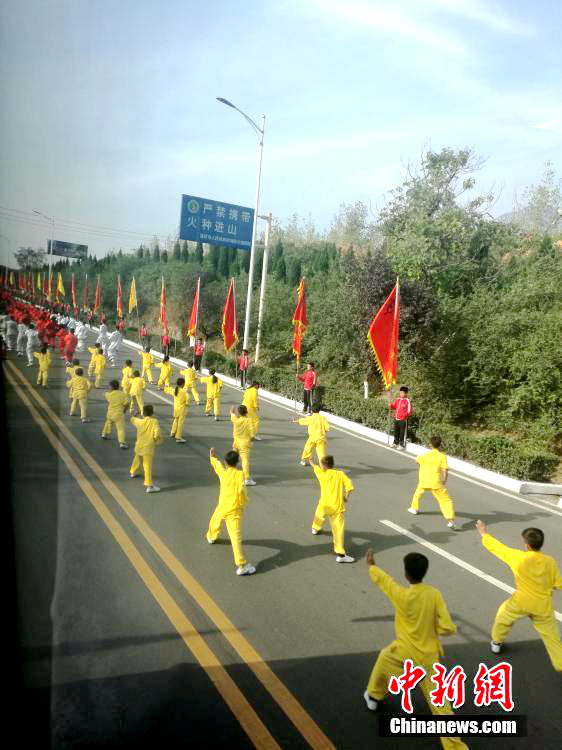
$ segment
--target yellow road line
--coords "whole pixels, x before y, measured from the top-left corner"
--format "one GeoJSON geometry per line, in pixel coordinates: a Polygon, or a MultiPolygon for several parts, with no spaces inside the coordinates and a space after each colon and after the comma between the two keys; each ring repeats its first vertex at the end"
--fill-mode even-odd
{"type": "Polygon", "coordinates": [[[191,596],[214,623],[241,658],[249,667],[305,739],[314,750],[335,750],[335,746],[286,686],[275,674],[257,651],[235,626],[219,606],[183,565],[95,460],[84,448],[62,421],[19,371],[12,365],[15,372],[56,424],[59,429],[76,449],[118,504],[150,545],[191,596]]]}
{"type": "MultiPolygon", "coordinates": [[[[256,748],[267,750],[282,750],[278,744],[215,655],[142,556],[130,538],[89,481],[38,411],[11,375],[6,372],[6,378],[14,388],[18,396],[29,410],[33,419],[43,432],[105,524],[146,586],[179,634],[185,644],[205,671],[249,737],[256,748]]],[[[8,363],[10,370],[18,369],[8,363]]]]}

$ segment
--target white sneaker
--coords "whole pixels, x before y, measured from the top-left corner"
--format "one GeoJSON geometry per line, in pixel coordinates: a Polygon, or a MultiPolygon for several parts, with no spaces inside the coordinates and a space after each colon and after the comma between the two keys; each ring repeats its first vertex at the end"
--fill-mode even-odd
{"type": "Polygon", "coordinates": [[[320,533],[321,532],[315,529],[311,529],[312,536],[313,535],[319,535],[320,533]]]}
{"type": "Polygon", "coordinates": [[[355,562],[355,558],[346,554],[347,555],[340,555],[336,556],[336,562],[339,563],[351,563],[355,562]]]}
{"type": "Polygon", "coordinates": [[[447,523],[448,528],[449,528],[456,531],[458,530],[458,528],[452,520],[447,523]]]}
{"type": "Polygon", "coordinates": [[[261,441],[262,439],[259,435],[255,435],[257,436],[254,436],[254,440],[257,441],[261,441]]]}
{"type": "Polygon", "coordinates": [[[377,711],[378,707],[378,701],[377,701],[370,696],[367,690],[365,690],[364,694],[364,698],[368,709],[372,711],[377,711]]]}
{"type": "Polygon", "coordinates": [[[108,436],[102,434],[100,437],[101,437],[101,439],[107,440],[108,438],[108,436]]]}
{"type": "Polygon", "coordinates": [[[243,566],[239,566],[236,571],[236,574],[241,576],[244,575],[251,575],[255,573],[256,572],[256,568],[248,563],[247,563],[243,566]]]}
{"type": "Polygon", "coordinates": [[[302,460],[300,462],[301,467],[302,466],[307,466],[307,462],[302,460]]]}
{"type": "Polygon", "coordinates": [[[416,515],[420,512],[419,511],[411,507],[408,507],[407,511],[412,514],[415,515],[416,515]]]}
{"type": "Polygon", "coordinates": [[[406,447],[404,446],[398,446],[398,450],[403,451],[407,450],[406,449],[406,447]]]}
{"type": "Polygon", "coordinates": [[[219,421],[219,417],[217,416],[215,416],[214,419],[215,421],[219,421]]]}
{"type": "Polygon", "coordinates": [[[245,480],[244,483],[247,486],[255,486],[256,484],[256,482],[252,479],[251,478],[245,480]]]}
{"type": "Polygon", "coordinates": [[[160,488],[154,485],[153,485],[146,487],[146,493],[148,494],[158,492],[160,491],[160,488]]]}
{"type": "Polygon", "coordinates": [[[176,438],[176,443],[186,443],[186,440],[182,438],[176,438]]]}
{"type": "Polygon", "coordinates": [[[491,650],[493,654],[498,654],[500,653],[502,648],[502,644],[497,643],[492,640],[490,643],[491,650]]]}
{"type": "Polygon", "coordinates": [[[215,543],[216,540],[213,540],[209,539],[207,535],[205,536],[207,543],[211,545],[215,543]]]}
{"type": "Polygon", "coordinates": [[[122,449],[128,449],[129,447],[129,445],[125,443],[120,443],[119,447],[122,449]]]}

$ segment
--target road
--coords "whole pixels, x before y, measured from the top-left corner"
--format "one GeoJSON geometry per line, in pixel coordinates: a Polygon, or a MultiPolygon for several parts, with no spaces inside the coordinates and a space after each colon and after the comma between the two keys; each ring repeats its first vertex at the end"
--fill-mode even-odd
{"type": "MultiPolygon", "coordinates": [[[[441,590],[459,630],[455,636],[444,639],[447,665],[463,664],[469,687],[481,661],[491,667],[501,659],[489,653],[489,630],[496,610],[513,581],[510,571],[483,548],[472,524],[479,517],[489,524],[491,533],[512,546],[520,546],[521,529],[538,525],[546,534],[545,551],[560,558],[561,511],[545,502],[527,499],[452,475],[449,484],[461,530],[449,531],[431,496],[425,496],[424,512],[416,518],[405,512],[418,475],[413,458],[335,428],[329,433],[329,451],[356,485],[346,513],[346,547],[358,560],[353,566],[334,563],[329,532],[314,538],[309,529],[319,490],[309,468],[298,465],[306,430],[293,424],[290,410],[261,400],[262,442],[254,444],[252,463],[257,486],[251,488],[244,524],[244,548],[258,573],[250,577],[237,577],[228,541],[209,546],[203,537],[218,495],[218,485],[207,458],[211,445],[222,455],[231,446],[230,406],[240,403],[240,390],[224,387],[220,422],[205,418],[201,407],[190,407],[184,446],[169,440],[156,451],[155,480],[163,491],[147,496],[140,480],[127,477],[133,450],[121,451],[116,441],[99,439],[106,406],[102,390],[91,391],[89,425],[69,417],[63,367],[56,356],[47,392],[35,388],[35,371],[10,352],[4,368],[15,542],[18,620],[26,694],[36,728],[54,748],[137,747],[145,742],[163,748],[194,745],[196,735],[212,747],[353,748],[392,748],[400,741],[378,737],[378,716],[366,711],[362,695],[378,650],[394,639],[392,607],[368,578],[363,554],[373,546],[377,563],[402,583],[402,557],[411,550],[423,551],[431,561],[426,581],[441,590]]],[[[528,739],[469,739],[469,747],[559,748],[561,683],[529,621],[516,625],[502,657],[512,664],[515,713],[528,716],[528,739]]],[[[152,389],[144,392],[167,433],[172,410],[169,399],[152,389]]],[[[475,710],[470,689],[460,715],[501,713],[497,704],[475,710]]],[[[399,697],[388,696],[382,711],[400,716],[399,697]]],[[[416,738],[420,750],[440,747],[435,738],[416,738]]],[[[124,348],[115,377],[128,357],[138,361],[138,353],[124,348]]],[[[415,713],[428,713],[421,694],[415,695],[415,713]]],[[[562,593],[557,593],[554,607],[562,610],[562,593]]],[[[134,444],[134,430],[128,425],[128,442],[134,444]]]]}

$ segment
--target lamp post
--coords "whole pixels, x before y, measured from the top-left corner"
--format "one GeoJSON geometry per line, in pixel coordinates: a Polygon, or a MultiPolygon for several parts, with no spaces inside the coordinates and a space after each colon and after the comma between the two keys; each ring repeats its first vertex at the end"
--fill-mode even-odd
{"type": "Polygon", "coordinates": [[[258,213],[263,147],[265,124],[265,115],[262,116],[261,128],[249,117],[241,110],[229,101],[221,97],[217,97],[218,101],[234,109],[241,114],[252,127],[258,136],[259,146],[259,150],[254,216],[250,256],[250,260],[245,322],[243,344],[243,349],[248,349],[248,344],[250,328],[250,318],[252,295],[253,276],[255,255],[256,236],[258,213]]]}
{"type": "Polygon", "coordinates": [[[53,248],[55,239],[55,218],[47,216],[41,212],[33,209],[33,213],[37,214],[52,223],[52,235],[50,253],[49,250],[49,246],[47,241],[48,265],[48,276],[49,284],[51,277],[53,248]]]}

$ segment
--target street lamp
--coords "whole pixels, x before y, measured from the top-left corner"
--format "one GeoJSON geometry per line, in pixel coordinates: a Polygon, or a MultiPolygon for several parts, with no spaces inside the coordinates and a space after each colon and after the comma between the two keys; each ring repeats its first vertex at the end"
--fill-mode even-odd
{"type": "Polygon", "coordinates": [[[52,262],[52,257],[55,238],[55,217],[49,217],[41,212],[33,209],[33,213],[37,214],[52,223],[52,235],[50,253],[48,243],[47,241],[48,265],[48,271],[49,275],[48,278],[50,283],[51,276],[52,262]]]}
{"type": "Polygon", "coordinates": [[[242,115],[255,131],[258,136],[259,146],[259,151],[256,190],[250,258],[246,311],[243,344],[243,349],[248,349],[248,344],[250,328],[250,319],[255,251],[260,185],[264,135],[265,123],[265,115],[262,116],[261,128],[249,117],[241,110],[229,101],[221,97],[217,97],[218,101],[234,109],[242,115]]]}

